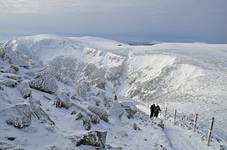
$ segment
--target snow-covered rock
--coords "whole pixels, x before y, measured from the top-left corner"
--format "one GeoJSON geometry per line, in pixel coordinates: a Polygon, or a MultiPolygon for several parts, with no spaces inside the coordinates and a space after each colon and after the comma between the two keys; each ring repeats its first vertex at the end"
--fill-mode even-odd
{"type": "Polygon", "coordinates": [[[105,131],[90,131],[86,133],[78,136],[70,137],[70,140],[77,146],[84,145],[88,145],[93,146],[97,148],[103,148],[105,147],[107,132],[105,131]]]}
{"type": "Polygon", "coordinates": [[[0,85],[2,85],[13,88],[17,86],[18,84],[19,83],[15,80],[11,79],[0,79],[0,85]]]}
{"type": "Polygon", "coordinates": [[[67,109],[72,105],[70,101],[69,95],[66,95],[68,94],[64,92],[59,94],[58,94],[55,100],[55,103],[56,107],[61,108],[62,108],[62,107],[67,109]]]}
{"type": "Polygon", "coordinates": [[[25,99],[31,96],[31,89],[29,85],[29,81],[24,81],[18,85],[18,89],[20,92],[23,98],[25,98],[25,99]]]}
{"type": "Polygon", "coordinates": [[[15,127],[20,129],[23,128],[30,126],[31,122],[31,118],[32,112],[30,106],[26,104],[21,104],[23,105],[17,105],[8,109],[3,111],[4,112],[0,112],[1,115],[5,114],[6,116],[6,123],[9,125],[11,125],[15,127]]]}
{"type": "Polygon", "coordinates": [[[108,122],[108,115],[107,111],[106,111],[103,109],[99,107],[95,106],[88,106],[88,110],[89,110],[98,116],[99,116],[99,118],[107,122],[108,122]]]}
{"type": "Polygon", "coordinates": [[[38,76],[33,80],[30,83],[30,87],[35,89],[49,93],[54,93],[58,90],[58,86],[56,81],[55,78],[50,75],[49,76],[46,72],[45,74],[42,74],[38,76]]]}
{"type": "Polygon", "coordinates": [[[131,102],[121,102],[120,104],[122,108],[124,108],[127,113],[128,118],[130,118],[134,116],[138,110],[136,106],[131,102]]]}

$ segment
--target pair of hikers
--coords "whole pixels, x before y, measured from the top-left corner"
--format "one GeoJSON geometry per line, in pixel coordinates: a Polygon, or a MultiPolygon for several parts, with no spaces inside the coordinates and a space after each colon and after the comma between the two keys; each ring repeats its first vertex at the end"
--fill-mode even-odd
{"type": "Polygon", "coordinates": [[[158,117],[158,115],[161,110],[159,105],[155,106],[157,105],[153,104],[150,106],[150,118],[154,117],[158,117]]]}

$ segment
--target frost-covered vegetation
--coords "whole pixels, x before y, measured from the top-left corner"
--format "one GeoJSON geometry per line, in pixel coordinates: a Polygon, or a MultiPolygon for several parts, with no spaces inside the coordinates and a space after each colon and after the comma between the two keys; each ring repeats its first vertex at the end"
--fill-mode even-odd
{"type": "MultiPolygon", "coordinates": [[[[212,116],[216,116],[214,134],[212,143],[209,149],[219,149],[220,145],[225,145],[227,131],[226,127],[227,123],[225,119],[227,104],[225,100],[227,96],[226,90],[227,80],[226,76],[227,64],[226,45],[191,44],[173,44],[165,43],[152,46],[131,46],[121,43],[107,40],[92,38],[67,38],[45,35],[40,35],[29,37],[23,37],[11,40],[4,44],[0,45],[0,136],[0,149],[82,149],[127,149],[131,150],[138,149],[207,149],[204,138],[200,131],[194,133],[188,125],[192,117],[176,121],[179,126],[172,126],[170,117],[163,123],[163,116],[150,120],[147,104],[159,103],[163,110],[166,105],[171,112],[174,107],[186,114],[178,114],[183,117],[187,114],[199,113],[199,126],[203,131],[207,129],[208,121],[212,116]]],[[[168,116],[173,115],[170,111],[168,116]]]]}

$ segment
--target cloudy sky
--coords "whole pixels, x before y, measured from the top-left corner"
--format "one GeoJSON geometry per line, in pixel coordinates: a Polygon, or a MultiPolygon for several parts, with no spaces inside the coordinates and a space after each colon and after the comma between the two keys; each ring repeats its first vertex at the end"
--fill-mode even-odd
{"type": "Polygon", "coordinates": [[[82,36],[87,35],[105,37],[123,41],[169,41],[192,42],[196,41],[200,42],[217,43],[227,43],[227,0],[0,0],[0,39],[8,38],[14,36],[40,34],[56,34],[66,36],[82,36]]]}

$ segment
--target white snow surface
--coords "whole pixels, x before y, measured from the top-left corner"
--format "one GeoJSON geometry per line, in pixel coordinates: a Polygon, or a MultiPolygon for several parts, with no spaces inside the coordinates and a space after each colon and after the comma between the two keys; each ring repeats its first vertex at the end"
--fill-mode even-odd
{"type": "Polygon", "coordinates": [[[227,122],[226,118],[227,112],[227,44],[185,43],[160,43],[149,46],[134,46],[110,40],[93,37],[63,37],[52,35],[37,35],[33,36],[20,37],[10,40],[4,44],[3,49],[5,54],[3,57],[0,50],[0,149],[6,148],[13,149],[17,148],[32,149],[94,149],[94,147],[88,146],[75,146],[68,137],[86,132],[81,119],[75,121],[75,116],[70,114],[73,111],[82,112],[83,114],[90,113],[87,109],[88,106],[95,105],[107,111],[109,115],[109,122],[101,121],[97,124],[92,124],[91,130],[103,130],[107,131],[107,136],[106,143],[114,147],[121,147],[126,150],[149,149],[162,149],[164,148],[178,150],[186,149],[187,150],[220,149],[220,145],[227,147],[227,122]],[[9,114],[15,112],[10,112],[10,108],[16,105],[26,104],[30,106],[30,101],[37,102],[55,124],[55,126],[50,126],[32,115],[31,126],[22,129],[18,129],[5,123],[5,118],[9,114]],[[17,88],[6,86],[3,82],[11,85],[11,80],[18,83],[25,81],[31,81],[43,74],[47,74],[55,78],[58,86],[57,92],[53,93],[47,93],[35,89],[31,89],[31,98],[24,99],[17,88]],[[136,113],[133,118],[127,118],[126,113],[120,105],[120,103],[129,101],[134,103],[140,111],[136,113]],[[55,107],[56,98],[60,93],[65,93],[70,99],[71,107],[68,109],[55,107]],[[160,118],[154,119],[149,119],[149,105],[153,103],[160,104],[162,111],[160,118]],[[192,118],[195,113],[199,113],[198,124],[198,132],[194,132],[188,126],[188,122],[181,118],[187,116],[192,118]],[[208,148],[206,144],[206,136],[210,121],[212,117],[215,117],[213,136],[213,140],[208,148]],[[173,125],[172,117],[175,108],[177,109],[178,125],[173,125]],[[166,107],[168,108],[168,114],[169,118],[165,119],[163,115],[166,107]],[[157,125],[163,119],[165,127],[163,130],[157,125]],[[141,129],[139,130],[133,130],[134,123],[141,129]],[[16,139],[12,141],[7,140],[7,137],[15,137],[16,139]],[[20,70],[12,72],[15,65],[20,70]],[[115,93],[118,97],[118,101],[113,100],[115,93]]]}

